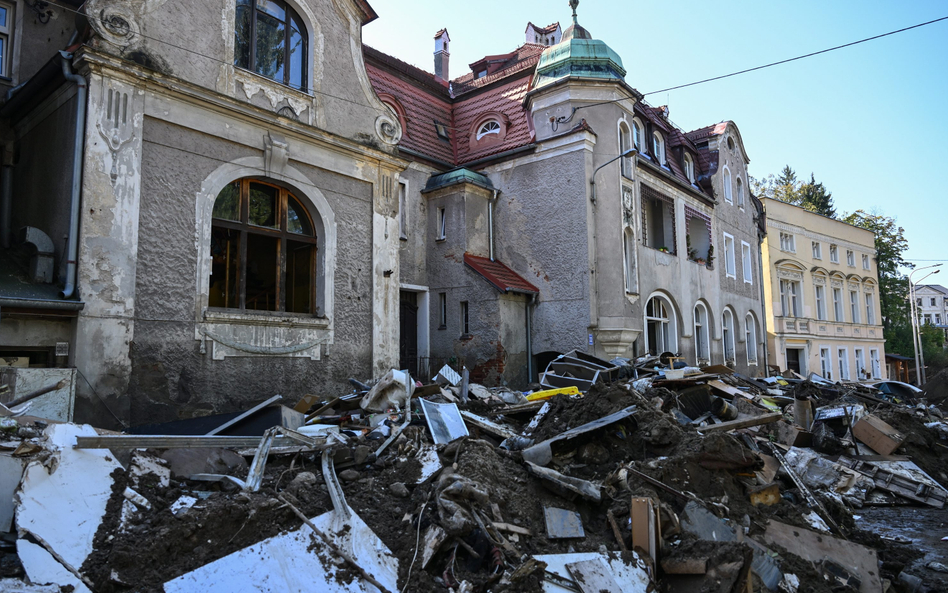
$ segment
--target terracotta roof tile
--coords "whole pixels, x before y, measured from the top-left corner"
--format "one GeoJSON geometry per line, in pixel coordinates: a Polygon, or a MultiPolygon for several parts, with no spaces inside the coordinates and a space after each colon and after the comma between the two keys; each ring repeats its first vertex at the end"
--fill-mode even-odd
{"type": "Polygon", "coordinates": [[[539,294],[539,289],[505,265],[496,260],[492,261],[487,258],[464,253],[464,263],[478,273],[499,290],[505,293],[513,291],[514,292],[533,294],[539,294]]]}
{"type": "Polygon", "coordinates": [[[454,108],[456,127],[456,139],[460,164],[529,144],[533,141],[533,135],[529,127],[522,103],[531,81],[530,76],[522,76],[514,80],[471,95],[456,103],[454,108]],[[506,130],[503,140],[499,142],[478,143],[474,138],[474,127],[482,116],[488,113],[502,114],[505,121],[506,130]]]}
{"type": "MultiPolygon", "coordinates": [[[[533,69],[539,60],[540,56],[547,46],[537,44],[524,44],[509,54],[510,58],[499,70],[480,78],[475,78],[474,71],[452,80],[452,89],[456,97],[479,88],[486,86],[491,83],[526,69],[533,69]]],[[[473,63],[480,63],[483,59],[473,63]]]]}

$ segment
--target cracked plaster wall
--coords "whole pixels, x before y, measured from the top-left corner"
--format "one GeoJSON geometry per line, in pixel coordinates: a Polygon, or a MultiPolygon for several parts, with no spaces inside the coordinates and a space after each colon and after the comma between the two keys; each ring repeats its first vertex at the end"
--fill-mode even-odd
{"type": "Polygon", "coordinates": [[[194,339],[194,303],[197,256],[194,245],[195,217],[194,197],[203,180],[222,163],[261,152],[149,118],[145,127],[144,160],[152,165],[143,170],[139,268],[136,295],[138,310],[134,343],[131,350],[133,372],[129,389],[132,423],[137,424],[243,409],[273,394],[283,394],[291,403],[307,392],[348,391],[348,377],[368,378],[372,370],[372,281],[370,270],[372,255],[372,186],[315,167],[293,162],[323,193],[335,213],[339,238],[335,279],[335,343],[324,348],[321,359],[263,356],[212,359],[210,352],[200,354],[200,342],[194,339]]]}

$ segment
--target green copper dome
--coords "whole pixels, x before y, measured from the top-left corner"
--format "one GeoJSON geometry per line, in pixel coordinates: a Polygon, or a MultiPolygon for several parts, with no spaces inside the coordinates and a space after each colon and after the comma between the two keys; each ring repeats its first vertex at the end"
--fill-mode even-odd
{"type": "Polygon", "coordinates": [[[544,50],[537,65],[532,87],[538,88],[568,77],[576,77],[624,80],[626,71],[618,54],[602,41],[593,39],[589,31],[580,26],[576,20],[575,6],[579,2],[570,3],[574,10],[573,17],[574,23],[564,32],[561,42],[544,50]]]}

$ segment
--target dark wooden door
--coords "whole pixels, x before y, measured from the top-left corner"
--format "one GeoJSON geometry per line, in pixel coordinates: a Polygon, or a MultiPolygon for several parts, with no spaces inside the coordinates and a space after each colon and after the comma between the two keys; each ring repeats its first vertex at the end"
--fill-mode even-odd
{"type": "Polygon", "coordinates": [[[399,369],[406,369],[412,374],[417,373],[418,357],[417,345],[418,341],[418,327],[417,322],[418,308],[415,302],[415,294],[402,292],[400,303],[400,356],[399,369]]]}

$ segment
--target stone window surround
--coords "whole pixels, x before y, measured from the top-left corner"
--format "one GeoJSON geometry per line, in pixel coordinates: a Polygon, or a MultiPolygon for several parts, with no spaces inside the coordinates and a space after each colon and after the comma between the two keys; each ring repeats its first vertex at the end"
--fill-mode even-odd
{"type": "Polygon", "coordinates": [[[736,340],[735,336],[737,328],[736,327],[735,315],[733,311],[730,307],[725,307],[722,312],[721,323],[722,321],[721,332],[725,363],[734,363],[736,360],[736,340]]]}
{"type": "MultiPolygon", "coordinates": [[[[648,304],[653,298],[658,299],[662,302],[665,308],[667,316],[663,323],[667,324],[669,339],[675,343],[673,345],[664,344],[665,350],[677,352],[679,348],[678,342],[680,334],[678,319],[680,317],[673,299],[669,294],[663,291],[655,291],[645,301],[646,305],[643,309],[644,326],[647,330],[650,320],[655,321],[659,318],[651,318],[648,314],[648,304]]],[[[643,334],[645,337],[645,351],[649,352],[647,331],[643,334]]]]}
{"type": "Polygon", "coordinates": [[[759,334],[757,320],[752,311],[749,311],[745,316],[745,341],[747,361],[748,366],[756,366],[759,362],[758,352],[759,340],[759,334]]]}
{"type": "Polygon", "coordinates": [[[261,175],[268,170],[264,156],[243,158],[221,165],[204,180],[195,200],[196,216],[195,238],[197,249],[197,269],[195,301],[195,339],[201,341],[201,353],[206,352],[206,340],[212,341],[212,356],[216,361],[231,356],[257,356],[274,355],[304,357],[320,360],[321,344],[333,343],[334,277],[336,258],[337,231],[334,213],[325,197],[306,176],[290,165],[284,166],[282,174],[271,170],[268,175],[261,175]],[[259,177],[291,189],[309,211],[318,236],[317,291],[317,308],[321,312],[320,317],[287,313],[207,310],[211,262],[210,249],[213,206],[221,190],[229,183],[245,177],[259,177]]]}
{"type": "Polygon", "coordinates": [[[694,328],[695,350],[696,358],[699,363],[703,362],[710,363],[710,351],[711,327],[710,318],[707,305],[701,301],[697,301],[694,310],[694,328]],[[702,311],[699,315],[699,307],[702,311]]]}

